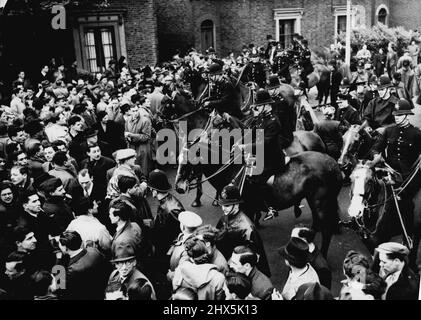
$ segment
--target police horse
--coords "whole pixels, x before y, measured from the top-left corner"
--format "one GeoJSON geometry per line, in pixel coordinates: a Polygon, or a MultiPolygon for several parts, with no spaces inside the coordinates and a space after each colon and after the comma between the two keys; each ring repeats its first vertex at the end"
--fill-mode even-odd
{"type": "MultiPolygon", "coordinates": [[[[198,96],[196,100],[190,100],[186,97],[183,99],[178,99],[178,103],[170,104],[164,107],[162,117],[168,122],[167,127],[173,126],[177,132],[180,121],[185,121],[187,124],[187,131],[190,132],[194,129],[212,129],[215,122],[213,118],[210,122],[210,111],[203,108],[200,102],[203,95],[207,93],[207,85],[202,84],[202,92],[197,92],[198,96]]],[[[294,132],[294,139],[291,145],[285,150],[286,156],[291,157],[305,151],[316,151],[324,153],[326,149],[324,143],[317,134],[310,131],[299,130],[294,132]]],[[[289,107],[295,107],[297,99],[294,91],[291,86],[284,84],[279,88],[283,96],[289,107]]],[[[192,204],[193,208],[201,205],[202,187],[200,182],[203,177],[197,169],[194,172],[198,181],[197,186],[196,197],[192,204]]],[[[251,102],[250,100],[251,90],[249,90],[247,95],[239,93],[245,91],[245,86],[238,92],[240,97],[236,98],[242,102],[242,110],[247,110],[251,102]]],[[[217,200],[223,187],[218,186],[216,189],[216,196],[213,205],[218,205],[217,200]]],[[[235,123],[231,123],[229,129],[237,128],[242,126],[241,122],[235,121],[235,123]]],[[[295,209],[298,216],[300,212],[298,204],[295,209]]],[[[187,143],[186,141],[178,143],[187,143]]]]}
{"type": "MultiPolygon", "coordinates": [[[[292,157],[281,172],[267,180],[277,201],[276,210],[282,210],[296,205],[303,199],[307,199],[312,213],[314,229],[322,232],[322,252],[326,257],[332,235],[338,231],[339,218],[337,197],[342,186],[342,176],[338,165],[334,159],[323,153],[311,151],[304,151],[292,157]]],[[[238,156],[233,153],[229,161],[223,164],[204,164],[202,150],[206,150],[207,159],[211,159],[212,153],[223,151],[212,147],[209,141],[194,141],[186,145],[180,155],[175,184],[176,191],[183,194],[196,185],[192,183],[198,172],[201,172],[216,190],[221,190],[225,186],[235,181],[239,181],[240,188],[245,202],[242,208],[248,216],[252,217],[261,210],[262,199],[257,196],[256,187],[246,177],[248,170],[248,163],[236,161],[238,156]],[[201,152],[192,154],[191,149],[195,143],[204,143],[200,148],[201,152]],[[190,157],[195,158],[195,164],[192,164],[190,157]],[[189,159],[185,159],[188,155],[189,159]]]]}
{"type": "Polygon", "coordinates": [[[348,210],[349,220],[341,223],[357,232],[360,236],[363,242],[371,252],[380,244],[388,241],[395,236],[402,235],[405,243],[411,250],[411,257],[410,259],[413,266],[416,258],[421,234],[421,187],[420,158],[414,165],[411,174],[401,183],[399,189],[394,187],[395,181],[400,179],[399,173],[387,166],[380,168],[372,168],[359,161],[351,175],[351,200],[348,210]],[[412,200],[414,207],[412,214],[399,204],[399,200],[404,198],[412,200]]]}

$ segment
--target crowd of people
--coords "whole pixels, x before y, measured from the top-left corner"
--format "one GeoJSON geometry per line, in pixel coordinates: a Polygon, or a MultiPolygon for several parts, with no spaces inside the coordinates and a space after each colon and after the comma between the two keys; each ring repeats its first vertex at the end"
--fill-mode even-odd
{"type": "MultiPolygon", "coordinates": [[[[195,72],[215,85],[203,105],[231,116],[239,116],[230,103],[229,85],[224,74],[234,75],[245,83],[252,82],[259,88],[254,109],[269,115],[262,126],[274,128],[264,143],[271,143],[282,135],[285,146],[292,142],[292,120],[273,118],[272,106],[281,98],[275,89],[283,83],[294,83],[291,67],[298,67],[301,80],[294,85],[304,90],[309,87],[307,76],[314,71],[307,40],[296,34],[290,48],[286,49],[268,37],[268,47],[246,46],[241,54],[220,59],[212,48],[202,55],[192,48],[184,58],[177,54],[171,62],[136,70],[131,68],[124,58],[109,61],[108,68],[103,73],[78,75],[75,68],[67,69],[62,65],[44,65],[37,77],[29,79],[22,70],[12,85],[11,100],[1,107],[0,126],[0,277],[1,299],[63,299],[152,300],[161,299],[184,300],[332,300],[332,272],[314,241],[315,231],[302,224],[293,228],[289,242],[279,250],[279,256],[291,269],[283,289],[273,287],[271,274],[263,243],[254,222],[242,212],[240,192],[236,186],[226,185],[219,201],[224,215],[216,226],[206,225],[198,214],[186,210],[174,194],[165,172],[159,169],[156,157],[156,134],[161,126],[163,109],[180,94],[190,96],[193,91],[184,80],[195,72]],[[157,212],[153,213],[150,206],[150,195],[159,202],[157,212]]],[[[342,138],[336,134],[352,123],[375,129],[394,122],[392,113],[397,105],[409,109],[402,100],[411,101],[416,92],[409,87],[408,76],[413,61],[411,57],[385,61],[383,70],[374,61],[374,68],[379,80],[373,78],[369,52],[364,48],[358,54],[357,70],[347,78],[341,55],[329,62],[330,78],[328,90],[333,108],[325,107],[326,121],[316,125],[314,129],[331,148],[330,153],[338,160],[342,138]],[[384,75],[386,69],[394,77],[384,75]]],[[[374,261],[358,252],[349,251],[343,263],[344,282],[338,299],[365,300],[418,299],[419,278],[408,266],[409,249],[399,243],[387,242],[377,247],[374,261]]],[[[267,167],[264,176],[266,181],[275,170],[267,167]]]]}

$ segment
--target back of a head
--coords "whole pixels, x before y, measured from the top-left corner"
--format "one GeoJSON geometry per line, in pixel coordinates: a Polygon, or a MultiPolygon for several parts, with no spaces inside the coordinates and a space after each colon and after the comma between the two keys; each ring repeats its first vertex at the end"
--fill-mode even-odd
{"type": "Polygon", "coordinates": [[[228,273],[226,276],[226,285],[230,293],[234,293],[235,294],[241,299],[245,299],[251,292],[251,287],[252,287],[250,279],[245,275],[237,272],[231,272],[233,273],[228,273]]]}
{"type": "Polygon", "coordinates": [[[68,160],[67,155],[66,153],[62,151],[59,151],[55,153],[52,159],[52,163],[59,166],[64,166],[67,160],[68,160]]]}
{"type": "Polygon", "coordinates": [[[48,294],[49,288],[52,282],[53,277],[51,273],[47,271],[43,270],[39,271],[36,271],[31,277],[31,281],[32,293],[36,296],[43,296],[48,294]]]}
{"type": "Polygon", "coordinates": [[[128,189],[130,189],[134,187],[137,183],[137,182],[136,178],[129,176],[128,176],[123,175],[118,178],[118,187],[121,193],[126,193],[128,189]]]}
{"type": "Polygon", "coordinates": [[[329,289],[323,286],[318,283],[305,283],[298,288],[294,300],[334,300],[333,296],[329,289]]]}
{"type": "Polygon", "coordinates": [[[81,248],[82,244],[82,240],[80,235],[78,232],[74,231],[65,231],[60,237],[59,241],[61,245],[65,246],[70,250],[75,251],[81,248]]]}
{"type": "Polygon", "coordinates": [[[114,216],[118,216],[121,220],[126,221],[130,221],[132,217],[133,214],[132,209],[126,202],[122,200],[117,198],[110,203],[110,210],[111,208],[115,209],[113,213],[114,216]]]}
{"type": "Polygon", "coordinates": [[[210,259],[210,255],[206,246],[205,242],[201,239],[197,237],[193,237],[191,238],[190,238],[184,243],[185,249],[189,257],[191,257],[197,265],[198,264],[209,263],[210,259]]]}
{"type": "Polygon", "coordinates": [[[256,253],[248,246],[238,246],[234,248],[233,253],[236,254],[240,255],[239,262],[243,265],[247,263],[249,263],[251,267],[255,267],[258,261],[258,257],[256,253]]]}

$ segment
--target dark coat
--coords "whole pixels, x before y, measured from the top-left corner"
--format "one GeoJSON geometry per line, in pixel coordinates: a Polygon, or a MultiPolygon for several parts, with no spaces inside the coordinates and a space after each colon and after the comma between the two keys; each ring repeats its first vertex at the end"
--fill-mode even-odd
{"type": "Polygon", "coordinates": [[[96,248],[88,248],[82,250],[79,254],[69,260],[66,270],[66,288],[63,293],[63,298],[67,300],[103,300],[108,277],[110,273],[110,269],[101,253],[96,248]]]}
{"type": "Polygon", "coordinates": [[[35,178],[41,175],[45,172],[42,165],[46,162],[46,160],[39,157],[34,157],[36,156],[29,158],[28,163],[29,173],[32,178],[35,178]]]}
{"type": "Polygon", "coordinates": [[[310,258],[309,262],[316,272],[322,285],[329,289],[331,288],[332,277],[332,273],[325,258],[323,256],[318,248],[316,247],[314,251],[310,253],[310,258]]]}
{"type": "Polygon", "coordinates": [[[223,113],[225,112],[231,115],[241,119],[243,115],[240,109],[240,106],[235,103],[236,95],[234,86],[229,79],[223,78],[223,80],[211,86],[211,97],[209,100],[209,109],[215,108],[218,112],[223,113]]]}
{"type": "Polygon", "coordinates": [[[249,280],[250,278],[252,286],[251,289],[251,295],[262,300],[271,300],[271,295],[273,291],[274,288],[269,278],[255,267],[254,267],[250,273],[249,276],[249,280]]]}
{"type": "Polygon", "coordinates": [[[419,278],[406,264],[397,281],[392,285],[390,287],[387,292],[386,296],[386,300],[418,300],[419,288],[419,278]]]}
{"type": "Polygon", "coordinates": [[[241,211],[236,214],[222,217],[217,224],[216,228],[221,229],[221,235],[216,245],[218,249],[224,256],[228,260],[229,260],[235,247],[242,245],[246,245],[250,242],[253,242],[256,249],[256,252],[260,257],[256,267],[269,277],[271,276],[269,265],[264,248],[262,240],[254,225],[248,217],[241,211]]]}
{"type": "Polygon", "coordinates": [[[136,254],[138,255],[140,251],[140,248],[142,240],[142,233],[141,229],[137,223],[131,222],[127,222],[121,230],[117,231],[113,238],[111,249],[113,256],[115,256],[116,248],[123,244],[131,246],[136,254]]]}
{"type": "Polygon", "coordinates": [[[241,80],[244,82],[255,82],[260,88],[264,88],[266,83],[266,75],[263,64],[260,62],[255,63],[251,62],[245,67],[241,80]]]}
{"type": "Polygon", "coordinates": [[[400,173],[401,173],[404,179],[410,174],[413,165],[421,153],[421,130],[411,125],[404,128],[395,125],[385,129],[384,133],[380,137],[373,147],[374,152],[383,153],[386,161],[389,165],[400,173]]]}
{"type": "Polygon", "coordinates": [[[62,197],[49,197],[44,204],[43,207],[44,212],[50,217],[50,233],[53,237],[59,235],[64,232],[70,223],[74,219],[74,215],[71,208],[62,197]]]}
{"type": "Polygon", "coordinates": [[[73,157],[77,162],[79,166],[82,161],[82,160],[86,158],[87,156],[83,147],[83,143],[86,142],[86,138],[85,138],[83,133],[79,133],[74,137],[72,137],[72,141],[69,144],[69,155],[73,157]]]}
{"type": "Polygon", "coordinates": [[[108,142],[111,147],[113,152],[117,150],[127,148],[127,144],[124,135],[124,126],[111,120],[106,123],[106,127],[105,131],[100,123],[98,123],[94,126],[97,131],[98,129],[98,140],[103,141],[108,142]]]}
{"type": "Polygon", "coordinates": [[[333,120],[323,120],[315,124],[313,131],[318,134],[325,144],[327,149],[327,154],[336,160],[340,157],[340,153],[342,148],[343,142],[342,136],[340,130],[340,122],[333,120]]]}
{"type": "Polygon", "coordinates": [[[340,122],[346,123],[350,125],[357,124],[361,124],[358,111],[350,105],[347,106],[349,107],[343,108],[338,108],[336,111],[335,116],[335,120],[339,121],[340,122]]]}
{"type": "Polygon", "coordinates": [[[106,157],[102,156],[98,161],[91,161],[88,159],[82,160],[81,168],[88,169],[93,179],[94,187],[92,192],[99,197],[97,200],[102,200],[105,198],[107,187],[107,171],[112,168],[116,165],[115,161],[106,157]]]}
{"type": "Polygon", "coordinates": [[[152,231],[152,240],[155,246],[156,257],[164,257],[167,261],[167,253],[171,246],[173,242],[177,237],[180,232],[180,225],[178,218],[179,213],[185,210],[181,202],[171,194],[168,194],[164,199],[160,200],[159,205],[157,209],[157,215],[155,216],[154,223],[152,231]]]}
{"type": "Polygon", "coordinates": [[[282,136],[282,130],[281,125],[277,117],[269,113],[268,115],[261,118],[256,122],[255,130],[262,129],[264,130],[264,134],[263,141],[257,140],[252,145],[253,150],[256,150],[257,145],[264,143],[264,163],[263,176],[267,173],[271,173],[279,171],[284,166],[285,162],[285,157],[282,148],[288,147],[291,143],[290,138],[282,136]]]}
{"type": "Polygon", "coordinates": [[[363,115],[363,119],[368,121],[370,127],[374,130],[380,127],[395,123],[392,113],[394,111],[396,102],[397,102],[397,98],[393,95],[387,100],[383,100],[382,98],[378,97],[372,100],[368,103],[367,107],[364,111],[363,115]]]}

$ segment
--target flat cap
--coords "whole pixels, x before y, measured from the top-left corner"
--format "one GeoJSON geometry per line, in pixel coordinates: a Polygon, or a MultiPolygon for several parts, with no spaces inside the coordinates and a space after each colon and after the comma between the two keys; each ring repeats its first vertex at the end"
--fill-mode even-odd
{"type": "Polygon", "coordinates": [[[121,149],[116,151],[115,153],[115,157],[116,161],[120,161],[128,159],[136,156],[136,152],[134,149],[128,148],[126,149],[121,149]]]}
{"type": "Polygon", "coordinates": [[[404,255],[408,255],[409,253],[409,249],[405,246],[399,243],[395,242],[388,242],[380,245],[376,248],[376,251],[380,252],[389,253],[399,253],[404,255]]]}
{"type": "Polygon", "coordinates": [[[203,221],[201,217],[195,213],[190,211],[184,211],[179,213],[178,219],[180,222],[180,223],[189,228],[194,228],[198,227],[202,225],[203,221]]]}

